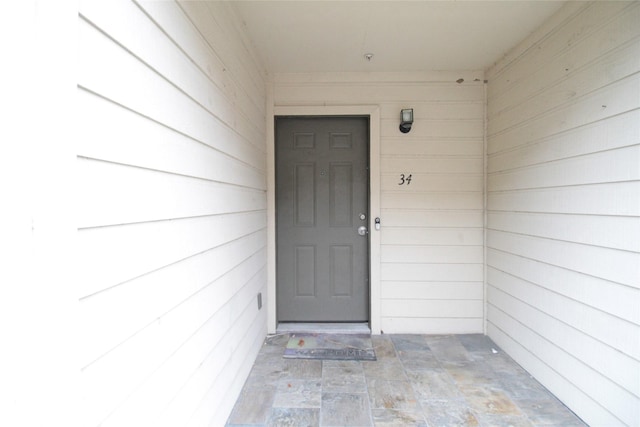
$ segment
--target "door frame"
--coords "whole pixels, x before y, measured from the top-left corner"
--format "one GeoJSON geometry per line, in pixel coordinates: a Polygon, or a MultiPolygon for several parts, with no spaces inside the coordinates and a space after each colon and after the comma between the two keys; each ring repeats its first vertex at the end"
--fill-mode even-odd
{"type": "Polygon", "coordinates": [[[375,229],[375,218],[380,217],[380,108],[376,105],[357,105],[352,106],[273,106],[267,114],[267,290],[267,332],[271,334],[276,333],[277,326],[276,275],[276,236],[275,161],[275,116],[361,116],[369,118],[369,214],[368,227],[370,231],[369,238],[369,279],[370,283],[369,296],[370,329],[372,334],[380,334],[380,323],[381,319],[380,306],[381,297],[380,274],[380,232],[375,229]]]}

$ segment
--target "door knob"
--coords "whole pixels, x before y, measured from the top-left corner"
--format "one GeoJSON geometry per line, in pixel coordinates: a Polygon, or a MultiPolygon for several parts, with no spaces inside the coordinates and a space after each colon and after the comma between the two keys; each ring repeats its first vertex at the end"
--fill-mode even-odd
{"type": "Polygon", "coordinates": [[[366,235],[368,231],[366,226],[360,226],[357,231],[358,231],[358,234],[362,236],[366,235]]]}

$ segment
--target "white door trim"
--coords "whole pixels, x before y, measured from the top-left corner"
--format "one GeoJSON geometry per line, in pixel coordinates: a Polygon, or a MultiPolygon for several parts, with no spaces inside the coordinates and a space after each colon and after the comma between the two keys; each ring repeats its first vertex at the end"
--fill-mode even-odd
{"type": "Polygon", "coordinates": [[[267,287],[267,331],[271,334],[276,333],[277,325],[276,296],[276,269],[275,256],[276,250],[275,217],[275,137],[274,120],[275,116],[346,116],[353,115],[369,117],[369,181],[370,189],[369,208],[370,216],[369,220],[370,240],[370,269],[369,273],[370,285],[370,327],[372,334],[380,334],[381,315],[380,310],[381,293],[380,276],[380,232],[375,230],[375,218],[380,217],[380,106],[364,105],[357,106],[274,106],[267,119],[267,213],[268,221],[267,246],[268,250],[267,267],[268,272],[267,287]]]}

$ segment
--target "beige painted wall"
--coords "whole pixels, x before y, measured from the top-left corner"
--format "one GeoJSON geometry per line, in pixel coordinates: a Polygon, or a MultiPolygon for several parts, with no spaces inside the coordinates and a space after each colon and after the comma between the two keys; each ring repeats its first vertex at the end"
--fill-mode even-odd
{"type": "Polygon", "coordinates": [[[640,73],[640,3],[634,2],[570,3],[488,72],[488,214],[487,237],[488,335],[590,425],[638,425],[640,418],[640,73]]]}
{"type": "Polygon", "coordinates": [[[229,4],[218,2],[116,2],[81,2],[78,26],[78,90],[77,205],[79,286],[81,336],[79,358],[81,366],[83,425],[222,425],[226,421],[266,333],[266,309],[258,310],[257,293],[266,294],[266,197],[265,100],[264,73],[256,63],[229,4]]]}
{"type": "Polygon", "coordinates": [[[379,232],[372,231],[372,254],[380,259],[379,270],[372,277],[372,328],[374,333],[459,333],[483,331],[483,147],[484,101],[483,72],[461,72],[395,73],[284,74],[276,76],[273,85],[273,104],[276,112],[319,111],[342,107],[373,108],[379,111],[378,138],[374,142],[371,192],[379,203],[379,212],[382,226],[379,232]],[[415,122],[410,133],[402,134],[398,129],[401,108],[414,108],[415,122]],[[413,177],[410,184],[400,185],[402,174],[413,177]]]}

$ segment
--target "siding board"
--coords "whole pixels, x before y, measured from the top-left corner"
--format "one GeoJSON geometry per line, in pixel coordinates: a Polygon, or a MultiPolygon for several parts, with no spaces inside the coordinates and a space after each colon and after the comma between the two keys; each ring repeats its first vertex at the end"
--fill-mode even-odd
{"type": "MultiPolygon", "coordinates": [[[[611,82],[621,80],[635,73],[640,63],[640,59],[635,54],[640,48],[640,31],[636,29],[636,38],[620,48],[607,53],[607,55],[592,64],[588,64],[584,68],[573,72],[557,84],[523,100],[523,103],[512,107],[496,115],[488,130],[489,134],[497,133],[514,122],[514,117],[522,116],[523,112],[528,115],[536,116],[550,109],[571,101],[573,99],[587,94],[611,82]]],[[[640,21],[640,8],[636,8],[635,14],[640,21]]]]}
{"type": "Polygon", "coordinates": [[[465,193],[458,192],[452,193],[439,192],[433,193],[427,193],[407,192],[403,193],[393,192],[382,192],[383,198],[381,203],[382,209],[407,209],[430,210],[469,210],[478,209],[482,199],[482,194],[473,192],[465,193]]]}
{"type": "Polygon", "coordinates": [[[630,182],[583,185],[544,189],[529,189],[499,192],[489,192],[487,197],[492,210],[499,211],[530,212],[543,212],[563,214],[572,214],[624,216],[637,217],[640,212],[640,182],[630,182]],[[603,203],[604,199],[608,203],[603,203]]]}
{"type": "Polygon", "coordinates": [[[381,262],[386,263],[402,262],[411,263],[419,263],[426,259],[440,263],[447,263],[453,260],[466,263],[483,263],[483,258],[482,249],[481,245],[475,246],[444,246],[440,245],[436,246],[421,246],[413,244],[396,245],[392,245],[385,242],[381,250],[381,262]]]}
{"type": "Polygon", "coordinates": [[[221,95],[217,98],[213,112],[207,109],[206,105],[200,103],[188,96],[183,91],[150,65],[137,58],[85,19],[80,19],[79,32],[79,56],[85,58],[78,70],[78,81],[80,86],[120,104],[126,105],[145,115],[153,117],[159,121],[171,123],[168,116],[175,114],[171,107],[162,103],[153,103],[154,95],[162,97],[177,103],[186,110],[183,114],[175,116],[173,120],[189,121],[188,112],[204,118],[211,115],[225,124],[232,123],[233,112],[231,108],[223,99],[221,95]],[[117,68],[110,64],[120,64],[117,68]]]}
{"type": "Polygon", "coordinates": [[[200,140],[210,139],[209,131],[216,128],[221,124],[233,130],[247,141],[264,141],[264,131],[253,130],[245,135],[226,123],[232,120],[232,107],[225,102],[220,106],[215,107],[219,110],[214,115],[206,108],[193,100],[171,82],[164,78],[147,65],[140,61],[84,20],[80,19],[78,55],[84,59],[78,66],[78,85],[101,96],[188,135],[200,140]],[[160,98],[166,102],[154,102],[160,98]],[[111,65],[118,64],[118,68],[111,65]]]}
{"type": "Polygon", "coordinates": [[[491,160],[488,165],[488,172],[492,173],[574,157],[632,146],[640,139],[640,110],[635,110],[588,125],[579,127],[548,138],[519,146],[513,149],[488,156],[491,160]],[[575,140],[580,140],[581,144],[576,144],[575,140]]]}
{"type": "Polygon", "coordinates": [[[255,96],[263,91],[261,84],[264,78],[264,73],[260,71],[252,59],[253,55],[242,41],[244,34],[236,31],[237,27],[241,25],[225,3],[180,1],[180,6],[205,37],[209,45],[225,59],[225,66],[237,82],[238,86],[242,87],[248,94],[254,94],[256,105],[265,105],[259,97],[255,96]]]}
{"type": "Polygon", "coordinates": [[[457,158],[450,157],[430,158],[417,158],[412,156],[403,158],[397,157],[382,157],[381,162],[381,169],[382,173],[399,172],[406,171],[411,174],[418,173],[444,173],[475,174],[477,175],[482,173],[482,158],[467,158],[463,157],[457,158]]]}
{"type": "Polygon", "coordinates": [[[429,300],[407,299],[388,299],[383,301],[381,311],[383,317],[397,318],[408,317],[425,317],[448,318],[481,318],[483,314],[483,300],[463,300],[447,301],[429,300]]]}
{"type": "MultiPolygon", "coordinates": [[[[630,426],[640,413],[638,407],[634,403],[637,397],[585,363],[585,357],[577,358],[563,347],[563,343],[573,340],[571,336],[563,336],[564,329],[561,324],[555,322],[533,310],[528,306],[493,288],[489,288],[492,299],[496,301],[497,305],[506,309],[505,314],[509,316],[517,315],[520,320],[519,329],[526,328],[531,330],[530,326],[542,327],[550,331],[544,338],[537,336],[535,341],[556,357],[547,361],[554,369],[565,372],[566,377],[577,385],[602,406],[611,408],[613,412],[618,413],[622,422],[630,426]]],[[[637,369],[633,369],[626,375],[637,375],[637,369]]],[[[608,362],[615,364],[617,359],[608,362]]],[[[580,343],[574,341],[577,346],[580,343]]],[[[588,345],[586,349],[592,349],[588,345]]]]}
{"type": "Polygon", "coordinates": [[[608,279],[629,286],[640,288],[640,254],[626,251],[622,251],[594,246],[534,237],[511,233],[507,233],[491,230],[487,239],[487,247],[499,249],[504,251],[593,276],[608,279]],[[572,253],[573,257],[563,257],[562,253],[572,253]]]}
{"type": "MultiPolygon", "coordinates": [[[[422,174],[412,173],[411,182],[404,191],[417,193],[426,192],[482,192],[482,184],[478,175],[470,174],[460,175],[462,174],[422,174]]],[[[397,172],[393,173],[383,173],[381,176],[381,189],[385,192],[390,192],[398,189],[398,186],[401,182],[400,173],[397,172]]]]}
{"type": "MultiPolygon", "coordinates": [[[[126,400],[117,414],[107,419],[104,424],[116,426],[122,425],[124,421],[134,419],[140,413],[152,413],[159,401],[165,406],[169,404],[172,397],[168,390],[157,389],[157,385],[164,383],[165,379],[164,375],[169,375],[171,380],[175,380],[175,375],[180,374],[183,378],[192,373],[183,366],[179,366],[173,363],[174,371],[163,369],[155,372],[155,381],[145,382],[131,395],[126,400]]],[[[229,302],[233,306],[230,307],[231,313],[239,313],[239,315],[232,315],[223,321],[226,327],[221,331],[223,335],[227,329],[231,341],[225,344],[235,347],[239,344],[233,334],[249,329],[257,316],[257,307],[249,296],[255,295],[261,288],[267,272],[263,269],[259,272],[246,283],[229,302]],[[234,304],[239,306],[233,308],[234,304]]],[[[205,345],[217,344],[207,358],[219,358],[228,357],[226,347],[219,345],[224,343],[225,336],[219,342],[209,341],[205,345]],[[216,354],[216,350],[224,354],[216,354]]],[[[209,405],[207,413],[202,414],[201,426],[208,419],[213,419],[219,405],[209,405]]],[[[171,363],[175,353],[173,353],[162,364],[171,363]]],[[[219,371],[225,369],[224,365],[216,367],[219,371]]],[[[214,372],[214,376],[223,376],[221,372],[214,372]]],[[[187,329],[182,325],[178,325],[176,329],[187,329]]],[[[221,394],[226,392],[216,389],[216,393],[221,394]]],[[[248,342],[252,343],[253,339],[248,338],[248,342]]],[[[142,416],[139,421],[144,422],[142,416]]],[[[201,309],[197,311],[205,311],[201,309]]]]}
{"type": "Polygon", "coordinates": [[[101,227],[82,230],[78,233],[78,245],[83,268],[80,271],[79,289],[80,297],[85,297],[104,289],[112,287],[164,267],[235,240],[264,228],[266,223],[263,213],[255,212],[240,215],[236,214],[151,222],[113,227],[101,227]]]}
{"type": "Polygon", "coordinates": [[[480,282],[418,282],[384,281],[382,284],[382,296],[386,299],[399,299],[403,300],[415,298],[415,299],[432,300],[460,299],[479,300],[483,300],[483,284],[480,282]]]}
{"type": "MultiPolygon", "coordinates": [[[[410,135],[412,139],[419,138],[473,138],[483,133],[483,120],[459,119],[442,120],[426,119],[421,119],[414,116],[414,121],[412,126],[410,135]]],[[[398,133],[398,126],[399,122],[397,117],[381,120],[381,133],[382,137],[397,137],[398,133]]]]}
{"type": "MultiPolygon", "coordinates": [[[[265,104],[259,95],[265,91],[261,85],[263,79],[263,73],[253,69],[256,65],[246,66],[239,56],[252,55],[239,39],[240,34],[235,34],[234,29],[228,27],[235,19],[228,10],[217,9],[213,10],[206,3],[183,1],[179,1],[178,6],[205,40],[211,50],[224,61],[223,71],[232,77],[233,85],[238,90],[232,91],[236,97],[240,91],[253,100],[253,104],[259,109],[265,104]],[[217,15],[222,14],[223,18],[217,15]]],[[[166,2],[142,1],[141,6],[153,16],[161,9],[169,6],[163,4],[166,2]]]]}
{"type": "MultiPolygon", "coordinates": [[[[259,95],[262,90],[255,90],[258,86],[253,82],[246,83],[236,75],[232,76],[232,69],[221,60],[219,54],[177,2],[162,2],[146,1],[137,3],[150,18],[156,22],[189,57],[226,95],[228,102],[234,105],[237,116],[236,126],[245,123],[251,126],[262,121],[265,113],[265,106],[263,100],[259,95]]],[[[255,142],[253,146],[261,151],[264,159],[264,145],[255,142]]],[[[216,14],[211,14],[212,18],[216,14]]]]}
{"type": "Polygon", "coordinates": [[[418,73],[332,73],[284,74],[275,76],[274,91],[274,106],[375,105],[380,109],[380,187],[371,190],[380,191],[381,221],[380,240],[382,291],[381,300],[371,302],[382,310],[381,325],[385,333],[446,333],[481,332],[483,313],[482,298],[483,192],[484,92],[481,72],[440,72],[418,73]],[[399,111],[409,105],[414,109],[414,123],[409,134],[401,134],[398,129],[399,111]],[[412,177],[409,185],[399,185],[402,175],[412,177]],[[471,83],[453,83],[462,76],[471,83]],[[406,302],[412,305],[410,311],[401,309],[406,302]]]}
{"type": "Polygon", "coordinates": [[[217,140],[219,146],[212,146],[175,131],[122,108],[113,109],[109,102],[83,90],[79,90],[78,95],[84,106],[80,116],[78,138],[81,142],[78,148],[78,155],[92,159],[98,159],[130,166],[142,167],[168,172],[179,175],[191,176],[219,182],[227,182],[242,186],[264,190],[264,154],[240,140],[230,141],[233,145],[217,140]],[[121,126],[110,126],[117,122],[121,126]]]}
{"type": "Polygon", "coordinates": [[[590,425],[636,425],[640,415],[640,248],[640,107],[640,5],[636,2],[590,2],[565,5],[557,14],[488,72],[487,257],[487,331],[494,340],[590,425]]]}
{"type": "Polygon", "coordinates": [[[477,210],[431,210],[427,211],[421,210],[402,210],[391,208],[382,210],[385,227],[442,227],[447,228],[464,227],[477,227],[481,228],[483,225],[483,215],[481,211],[477,210]]]}
{"type": "MultiPolygon", "coordinates": [[[[229,369],[224,369],[217,375],[215,383],[207,389],[204,397],[186,425],[191,426],[200,426],[205,424],[211,419],[210,425],[223,425],[226,421],[226,417],[222,416],[223,412],[218,409],[222,406],[232,407],[236,400],[223,386],[232,382],[236,383],[235,390],[238,395],[247,376],[251,365],[257,354],[256,347],[262,344],[266,330],[264,323],[259,316],[252,316],[256,310],[250,304],[243,313],[243,317],[235,323],[230,323],[229,327],[230,335],[233,339],[228,343],[233,350],[230,354],[226,349],[223,354],[212,353],[206,362],[209,364],[216,363],[213,367],[217,370],[219,365],[214,361],[218,359],[227,358],[229,369]],[[236,353],[241,355],[250,350],[249,343],[253,348],[248,357],[244,358],[232,356],[236,353]],[[238,381],[238,377],[233,374],[241,369],[244,371],[242,381],[238,381]],[[243,336],[240,342],[236,337],[242,331],[249,331],[250,335],[243,336]]],[[[168,427],[174,424],[163,424],[168,427]]]]}
{"type": "MultiPolygon", "coordinates": [[[[640,328],[630,322],[620,319],[544,288],[489,267],[488,274],[488,281],[492,287],[511,296],[517,296],[521,302],[530,306],[533,311],[546,314],[544,321],[538,320],[541,325],[554,323],[554,329],[565,328],[566,336],[557,340],[560,345],[575,348],[575,354],[579,354],[580,346],[585,345],[589,350],[582,360],[598,364],[597,370],[603,373],[614,369],[617,382],[636,395],[640,396],[640,385],[634,380],[639,372],[635,362],[640,359],[640,339],[630,341],[629,337],[638,336],[640,328]],[[604,362],[613,366],[604,366],[604,362]]],[[[560,332],[555,329],[553,333],[560,332]]]]}
{"type": "Polygon", "coordinates": [[[483,144],[482,139],[474,138],[446,138],[404,138],[388,137],[384,142],[381,148],[381,154],[386,157],[407,155],[412,156],[482,156],[483,144]]]}
{"type": "Polygon", "coordinates": [[[573,128],[586,125],[637,109],[638,94],[640,90],[640,74],[635,74],[631,77],[610,84],[581,97],[577,98],[571,102],[547,109],[545,113],[539,116],[529,116],[516,118],[517,123],[503,131],[492,136],[492,142],[487,150],[491,154],[518,146],[524,143],[539,140],[573,128]]]}
{"type": "MultiPolygon", "coordinates": [[[[489,88],[490,104],[488,108],[490,116],[495,113],[493,105],[497,105],[497,94],[507,98],[502,105],[511,103],[511,91],[516,85],[525,83],[524,80],[541,69],[553,68],[550,61],[556,58],[566,58],[573,46],[578,45],[584,40],[592,41],[586,45],[591,48],[581,55],[583,61],[588,61],[595,53],[596,57],[599,52],[590,49],[604,43],[606,51],[617,45],[616,41],[606,46],[608,38],[616,27],[629,25],[625,23],[634,21],[625,21],[619,19],[634,2],[616,2],[609,5],[599,2],[591,2],[582,7],[578,6],[574,8],[570,5],[566,7],[567,13],[557,13],[563,20],[559,22],[548,21],[556,25],[544,26],[537,32],[538,40],[529,40],[528,46],[514,48],[522,50],[526,49],[524,54],[508,64],[500,64],[492,70],[490,75],[496,77],[495,81],[489,88]],[[601,34],[594,40],[589,40],[589,36],[612,21],[613,25],[607,33],[601,34]],[[508,79],[503,75],[509,73],[508,79]]],[[[538,84],[543,86],[548,77],[538,84]]]]}
{"type": "MultiPolygon", "coordinates": [[[[227,156],[237,162],[246,164],[260,171],[265,171],[265,163],[263,154],[232,130],[220,122],[212,121],[197,124],[202,126],[202,132],[197,132],[180,126],[173,128],[166,123],[162,123],[128,108],[119,108],[118,104],[79,87],[77,98],[84,108],[77,112],[80,118],[78,140],[78,154],[91,158],[112,160],[126,164],[143,165],[136,162],[137,156],[144,158],[144,149],[150,146],[160,151],[167,145],[190,141],[204,145],[227,156]],[[121,128],[112,126],[113,123],[123,123],[121,128]],[[200,140],[194,134],[201,136],[200,140]]],[[[178,157],[170,161],[180,161],[178,157]]],[[[149,157],[154,154],[146,152],[149,157]]]]}
{"type": "Polygon", "coordinates": [[[613,316],[624,319],[633,324],[640,324],[640,313],[637,309],[637,304],[640,297],[640,290],[603,279],[587,275],[528,258],[488,248],[488,253],[492,261],[491,267],[528,281],[548,290],[578,301],[584,305],[596,308],[613,316]]]}
{"type": "Polygon", "coordinates": [[[623,407],[630,402],[629,394],[617,389],[613,396],[605,396],[607,390],[611,389],[611,382],[598,375],[594,381],[596,387],[590,382],[594,377],[594,371],[579,363],[579,359],[570,356],[535,332],[518,322],[512,317],[489,305],[489,316],[496,320],[490,326],[490,332],[500,347],[506,349],[509,354],[513,354],[520,362],[524,368],[539,375],[540,381],[548,386],[560,400],[566,402],[569,407],[575,407],[583,402],[589,403],[582,412],[578,414],[581,418],[589,420],[590,425],[612,426],[617,425],[632,425],[633,418],[629,417],[629,412],[634,411],[634,405],[623,407]],[[605,404],[613,403],[614,408],[623,411],[629,418],[625,420],[617,417],[605,404]],[[535,348],[540,356],[536,357],[531,354],[535,348]],[[621,398],[620,402],[612,402],[615,398],[621,398]],[[517,342],[513,337],[518,337],[517,342]]]}
{"type": "Polygon", "coordinates": [[[247,188],[192,177],[92,160],[80,158],[78,168],[82,183],[79,190],[82,197],[84,206],[80,209],[78,221],[81,228],[100,225],[112,225],[190,217],[263,210],[267,207],[263,190],[247,188]]]}
{"type": "Polygon", "coordinates": [[[488,215],[488,229],[522,234],[591,245],[636,252],[640,252],[640,242],[637,238],[640,234],[640,222],[637,218],[620,216],[566,215],[556,215],[545,213],[535,213],[493,212],[488,215]]]}
{"type": "Polygon", "coordinates": [[[450,263],[444,264],[440,263],[436,264],[425,264],[394,263],[392,264],[382,264],[381,269],[381,280],[386,281],[394,280],[405,281],[475,281],[482,272],[483,269],[481,264],[456,264],[450,263]]]}
{"type": "MultiPolygon", "coordinates": [[[[478,118],[483,116],[484,108],[484,102],[481,100],[474,102],[463,101],[459,102],[416,102],[411,104],[414,111],[414,119],[449,120],[482,120],[478,118]]],[[[381,107],[381,118],[388,119],[399,118],[399,113],[402,108],[406,108],[406,104],[397,102],[385,102],[381,107]]]]}
{"type": "MultiPolygon", "coordinates": [[[[383,245],[401,245],[408,246],[410,250],[415,250],[414,246],[418,245],[456,245],[461,247],[468,246],[481,246],[483,241],[481,228],[436,228],[398,227],[396,228],[386,227],[381,238],[383,245]]],[[[458,259],[452,256],[452,262],[458,259]]]]}
{"type": "Polygon", "coordinates": [[[636,145],[603,152],[595,153],[521,168],[511,171],[495,173],[488,176],[488,184],[495,191],[547,187],[562,187],[574,185],[609,183],[640,180],[640,146],[636,145]],[[601,164],[608,164],[608,168],[600,168],[601,164]]]}
{"type": "Polygon", "coordinates": [[[225,64],[218,54],[210,45],[176,2],[160,2],[134,1],[139,8],[160,28],[164,31],[179,48],[208,76],[211,81],[223,91],[228,99],[232,99],[236,91],[236,84],[230,74],[226,71],[225,64]]]}
{"type": "MultiPolygon", "coordinates": [[[[133,2],[116,1],[109,7],[103,7],[97,2],[85,2],[81,4],[80,15],[98,29],[101,33],[106,34],[116,43],[122,46],[126,46],[127,52],[156,73],[179,88],[184,94],[213,114],[229,126],[233,120],[233,110],[230,106],[223,91],[209,80],[207,76],[175,45],[157,25],[153,22],[133,2]],[[126,20],[119,18],[126,15],[126,20]]],[[[88,37],[89,28],[84,27],[79,38],[88,37]]],[[[117,60],[114,49],[113,60],[117,60]]]]}
{"type": "Polygon", "coordinates": [[[200,292],[204,295],[208,292],[213,292],[218,297],[209,302],[211,311],[219,310],[227,300],[228,290],[221,285],[230,281],[221,279],[230,273],[234,266],[243,265],[248,271],[255,262],[256,255],[263,247],[264,231],[260,231],[207,251],[189,257],[175,263],[132,280],[125,286],[114,287],[96,297],[90,297],[83,301],[81,309],[84,320],[82,327],[83,347],[80,359],[84,366],[95,360],[154,321],[172,310],[175,306],[200,292]],[[153,293],[154,299],[148,298],[153,293]]]}
{"type": "Polygon", "coordinates": [[[482,85],[433,84],[389,83],[380,84],[354,83],[343,84],[339,81],[332,84],[278,84],[275,94],[275,105],[317,105],[319,96],[322,104],[339,105],[347,104],[351,105],[376,103],[380,104],[391,101],[415,102],[424,102],[479,101],[483,99],[482,85]]]}
{"type": "MultiPolygon", "coordinates": [[[[640,33],[632,18],[621,23],[618,18],[620,14],[629,14],[634,15],[637,21],[638,11],[637,5],[628,7],[624,4],[620,4],[623,8],[616,13],[611,6],[607,8],[606,16],[602,15],[596,18],[608,18],[601,21],[605,23],[595,31],[579,35],[577,40],[567,45],[569,48],[565,55],[559,55],[547,62],[545,66],[531,73],[531,68],[526,68],[522,70],[525,74],[513,81],[508,90],[508,97],[504,96],[506,92],[499,93],[499,87],[491,86],[489,95],[491,102],[489,113],[493,115],[503,111],[505,105],[510,105],[515,102],[519,103],[543,91],[551,82],[555,83],[571,78],[574,71],[588,70],[592,62],[612,54],[617,54],[618,49],[625,49],[630,44],[637,43],[635,39],[640,33]]],[[[497,85],[505,84],[503,80],[498,80],[497,85]]],[[[633,58],[620,58],[625,61],[633,58]]]]}
{"type": "Polygon", "coordinates": [[[477,333],[483,329],[483,322],[482,318],[431,318],[422,316],[412,319],[409,323],[406,318],[390,317],[382,317],[381,322],[381,328],[383,332],[388,333],[387,331],[394,331],[391,333],[424,334],[458,334],[477,333]]]}
{"type": "Polygon", "coordinates": [[[221,425],[227,419],[266,332],[266,310],[258,310],[255,300],[257,292],[266,295],[266,91],[263,72],[257,64],[240,26],[228,5],[184,4],[173,2],[81,2],[78,23],[78,91],[77,206],[80,315],[82,322],[82,379],[85,414],[82,425],[221,425]],[[238,350],[245,357],[230,357],[238,350]]]}
{"type": "MultiPolygon", "coordinates": [[[[174,390],[170,388],[160,391],[155,391],[147,396],[138,396],[143,400],[151,399],[136,409],[135,405],[125,410],[120,409],[114,414],[109,414],[111,406],[118,406],[132,398],[140,387],[144,387],[148,381],[158,381],[164,384],[164,379],[157,374],[157,370],[177,351],[189,340],[193,339],[193,333],[207,324],[211,313],[207,307],[215,298],[216,291],[212,286],[207,291],[188,299],[138,332],[134,337],[123,342],[96,361],[83,369],[83,375],[88,385],[89,397],[86,402],[93,408],[89,413],[101,423],[107,416],[119,422],[110,421],[106,424],[122,425],[123,420],[134,420],[139,417],[138,423],[145,424],[145,418],[150,418],[150,406],[157,404],[166,405],[166,401],[158,401],[156,395],[160,393],[168,394],[174,390]]],[[[251,270],[247,270],[241,274],[231,274],[219,283],[221,287],[231,287],[230,297],[220,310],[221,316],[215,318],[221,331],[208,335],[212,340],[207,342],[207,346],[215,346],[218,342],[216,338],[222,339],[224,332],[231,324],[239,311],[231,305],[240,298],[247,302],[246,294],[253,291],[261,277],[251,270]]],[[[214,317],[219,313],[215,310],[214,317]]]]}

